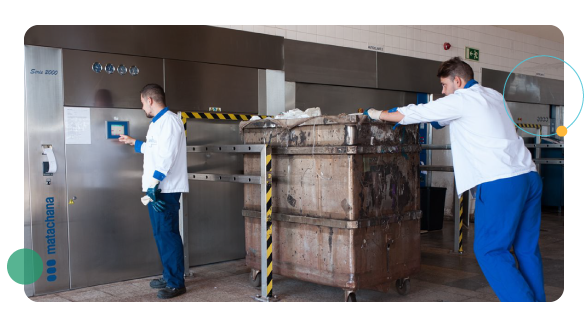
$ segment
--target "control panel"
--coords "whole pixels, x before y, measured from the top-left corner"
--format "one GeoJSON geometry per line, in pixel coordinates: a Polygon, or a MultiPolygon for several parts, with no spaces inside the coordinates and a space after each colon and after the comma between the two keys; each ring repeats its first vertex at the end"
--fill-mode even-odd
{"type": "Polygon", "coordinates": [[[128,135],[128,130],[129,122],[127,121],[106,121],[106,133],[107,139],[117,139],[122,135],[128,135]]]}

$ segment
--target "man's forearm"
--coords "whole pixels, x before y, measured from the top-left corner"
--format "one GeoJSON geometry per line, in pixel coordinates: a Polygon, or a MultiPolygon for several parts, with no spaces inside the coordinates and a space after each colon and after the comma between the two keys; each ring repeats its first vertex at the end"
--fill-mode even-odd
{"type": "Polygon", "coordinates": [[[404,115],[398,111],[394,112],[383,111],[380,116],[380,120],[382,120],[392,122],[400,122],[404,117],[404,115]]]}

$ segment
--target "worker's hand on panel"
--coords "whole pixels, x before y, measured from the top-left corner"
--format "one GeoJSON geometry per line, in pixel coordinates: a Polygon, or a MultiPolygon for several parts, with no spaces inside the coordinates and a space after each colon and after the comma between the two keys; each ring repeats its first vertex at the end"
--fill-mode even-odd
{"type": "Polygon", "coordinates": [[[126,135],[120,135],[119,139],[119,142],[124,142],[125,144],[134,145],[136,140],[135,139],[130,137],[126,135]]]}

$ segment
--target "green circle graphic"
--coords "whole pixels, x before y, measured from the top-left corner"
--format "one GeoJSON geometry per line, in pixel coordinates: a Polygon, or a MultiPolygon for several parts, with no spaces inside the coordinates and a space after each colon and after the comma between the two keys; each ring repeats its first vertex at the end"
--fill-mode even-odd
{"type": "Polygon", "coordinates": [[[39,254],[33,250],[24,248],[16,251],[9,258],[7,266],[8,272],[11,278],[16,282],[24,285],[33,283],[39,279],[43,271],[43,263],[39,254]]]}

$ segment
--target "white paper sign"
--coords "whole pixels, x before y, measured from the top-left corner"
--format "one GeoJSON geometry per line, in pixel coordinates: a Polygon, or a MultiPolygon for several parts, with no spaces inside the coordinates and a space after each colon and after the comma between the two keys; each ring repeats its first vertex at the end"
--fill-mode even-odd
{"type": "Polygon", "coordinates": [[[64,113],[65,135],[65,144],[91,144],[90,114],[90,108],[65,107],[64,113]]]}

